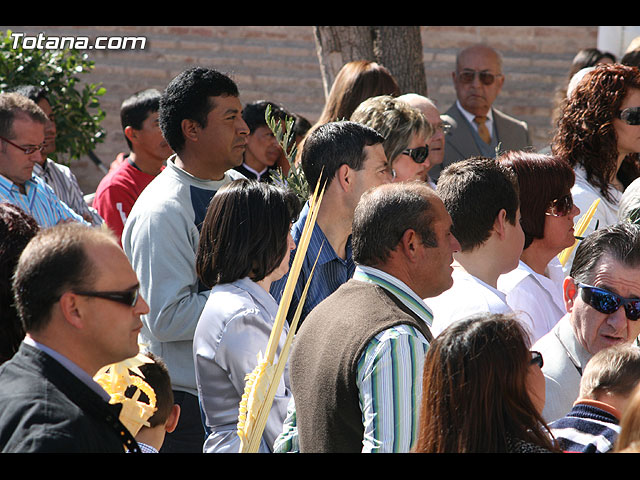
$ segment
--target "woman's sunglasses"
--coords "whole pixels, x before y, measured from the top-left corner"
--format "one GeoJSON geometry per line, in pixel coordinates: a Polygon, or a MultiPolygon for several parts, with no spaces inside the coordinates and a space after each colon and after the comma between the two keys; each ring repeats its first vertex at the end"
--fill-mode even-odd
{"type": "Polygon", "coordinates": [[[627,124],[635,126],[640,125],[640,107],[629,107],[619,112],[618,117],[627,124]]]}
{"type": "Polygon", "coordinates": [[[578,282],[577,286],[581,289],[581,297],[583,301],[601,313],[607,314],[611,314],[615,312],[622,306],[624,306],[626,317],[630,320],[635,321],[640,318],[640,299],[636,298],[625,298],[618,295],[605,289],[584,284],[578,282]]]}
{"type": "Polygon", "coordinates": [[[574,205],[571,193],[569,193],[553,201],[545,213],[547,215],[559,217],[565,216],[569,214],[572,210],[574,205]]]}
{"type": "Polygon", "coordinates": [[[411,157],[413,161],[419,164],[423,163],[427,159],[429,152],[429,148],[427,144],[425,146],[412,149],[405,149],[402,153],[411,157]]]}
{"type": "Polygon", "coordinates": [[[531,351],[531,358],[530,365],[537,365],[541,368],[543,367],[544,361],[543,363],[543,358],[541,353],[537,351],[531,351]]]}

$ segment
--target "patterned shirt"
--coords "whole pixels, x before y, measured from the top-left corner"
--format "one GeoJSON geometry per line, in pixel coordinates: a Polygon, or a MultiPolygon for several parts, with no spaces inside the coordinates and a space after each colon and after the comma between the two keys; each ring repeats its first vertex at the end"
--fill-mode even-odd
{"type": "Polygon", "coordinates": [[[567,415],[549,424],[551,430],[559,445],[564,451],[586,453],[606,453],[611,451],[620,432],[619,419],[619,412],[615,413],[611,406],[588,400],[582,400],[575,404],[567,415]]]}
{"type": "Polygon", "coordinates": [[[31,179],[26,181],[24,185],[25,189],[25,194],[21,193],[18,186],[6,177],[0,175],[0,202],[7,202],[18,206],[26,213],[32,216],[41,227],[46,228],[57,224],[62,221],[74,220],[83,223],[88,224],[84,219],[72,210],[56,196],[53,190],[40,177],[33,175],[31,179]]]}
{"type": "MultiPolygon", "coordinates": [[[[408,325],[398,325],[382,332],[375,336],[365,350],[358,363],[357,380],[364,426],[363,453],[408,453],[414,445],[417,435],[422,389],[422,373],[424,360],[429,344],[421,332],[408,325]]],[[[423,301],[403,283],[382,271],[368,267],[358,266],[354,274],[354,279],[375,283],[391,292],[425,321],[430,329],[433,316],[423,301]]],[[[296,423],[295,403],[291,401],[283,431],[274,444],[274,452],[283,453],[291,453],[299,451],[296,423]]]]}
{"type": "MultiPolygon", "coordinates": [[[[337,255],[317,223],[315,223],[305,258],[293,293],[288,316],[290,320],[297,307],[300,298],[317,258],[318,259],[298,324],[298,328],[312,309],[319,303],[331,294],[352,277],[355,270],[355,265],[352,259],[351,237],[347,240],[346,251],[346,259],[342,259],[337,255]]],[[[298,245],[309,210],[309,204],[307,201],[297,221],[293,226],[291,232],[294,242],[298,245]]],[[[280,279],[274,282],[270,288],[270,292],[277,302],[280,302],[288,277],[288,273],[280,279]]],[[[293,262],[297,250],[293,250],[290,257],[290,267],[293,262]]]]}
{"type": "Polygon", "coordinates": [[[46,159],[43,166],[37,163],[34,166],[33,173],[43,179],[53,190],[59,199],[61,200],[75,212],[96,226],[102,224],[103,220],[95,209],[91,208],[84,199],[84,195],[79,185],[75,176],[68,167],[57,163],[50,159],[46,159]]]}

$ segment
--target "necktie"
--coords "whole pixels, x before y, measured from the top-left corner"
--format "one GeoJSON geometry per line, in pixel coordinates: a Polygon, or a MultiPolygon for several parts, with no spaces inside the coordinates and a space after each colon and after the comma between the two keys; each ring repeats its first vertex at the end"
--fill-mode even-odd
{"type": "Polygon", "coordinates": [[[485,123],[488,117],[482,116],[476,116],[474,119],[478,126],[478,133],[481,138],[485,143],[490,144],[491,142],[491,136],[485,123]]]}

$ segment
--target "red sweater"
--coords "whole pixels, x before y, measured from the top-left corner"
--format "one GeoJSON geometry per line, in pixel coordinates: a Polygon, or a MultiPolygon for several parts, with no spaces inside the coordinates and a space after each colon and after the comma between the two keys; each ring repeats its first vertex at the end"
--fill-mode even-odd
{"type": "Polygon", "coordinates": [[[93,206],[120,240],[126,219],[139,195],[155,177],[140,170],[125,158],[119,167],[113,169],[102,179],[97,188],[93,202],[93,206]]]}

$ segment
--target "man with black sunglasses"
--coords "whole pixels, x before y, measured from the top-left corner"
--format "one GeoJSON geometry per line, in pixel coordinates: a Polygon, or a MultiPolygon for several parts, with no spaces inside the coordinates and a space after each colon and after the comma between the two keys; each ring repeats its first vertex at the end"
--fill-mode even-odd
{"type": "Polygon", "coordinates": [[[527,123],[506,114],[492,107],[502,88],[505,80],[502,70],[502,60],[500,54],[494,49],[485,45],[472,45],[459,52],[452,78],[457,98],[456,102],[448,109],[442,119],[452,126],[447,135],[444,161],[430,171],[430,175],[437,180],[441,171],[454,162],[475,156],[495,157],[497,147],[500,151],[521,150],[533,145],[527,123]]]}
{"type": "Polygon", "coordinates": [[[100,368],[135,356],[139,353],[138,334],[142,326],[140,316],[150,311],[144,299],[138,295],[138,279],[114,236],[106,229],[92,228],[73,222],[41,230],[26,246],[18,261],[12,286],[17,310],[26,333],[17,353],[0,367],[0,452],[81,453],[121,453],[127,451],[140,451],[136,441],[119,419],[122,405],[109,403],[110,396],[93,378],[100,368]]]}
{"type": "Polygon", "coordinates": [[[578,397],[582,373],[588,361],[601,350],[616,345],[634,342],[640,333],[640,240],[640,226],[628,223],[620,223],[597,230],[586,237],[578,246],[569,277],[565,278],[563,286],[566,314],[549,333],[536,342],[533,349],[541,352],[545,360],[543,368],[546,382],[546,403],[543,415],[548,423],[567,414],[578,397]]]}

